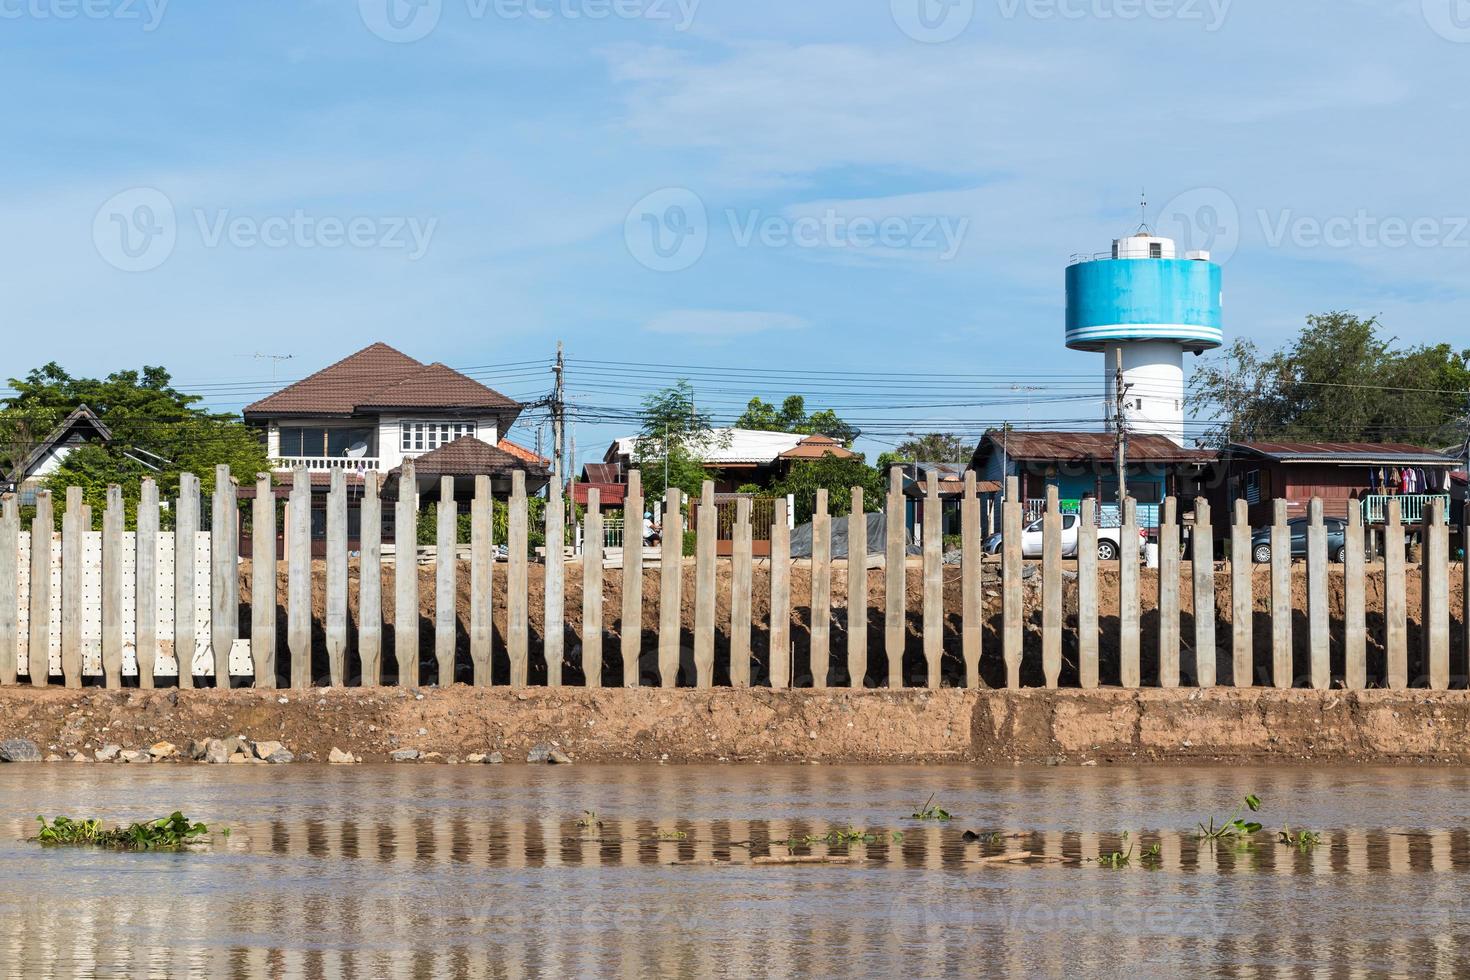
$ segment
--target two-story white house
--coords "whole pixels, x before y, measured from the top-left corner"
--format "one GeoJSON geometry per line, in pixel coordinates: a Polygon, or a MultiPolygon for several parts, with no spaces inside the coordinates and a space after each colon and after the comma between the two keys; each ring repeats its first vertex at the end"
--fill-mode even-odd
{"type": "MultiPolygon", "coordinates": [[[[375,343],[243,409],[245,423],[263,428],[269,455],[281,475],[304,465],[310,471],[314,493],[313,526],[324,533],[324,501],[334,469],[347,472],[349,487],[361,486],[363,474],[376,471],[385,497],[397,497],[397,471],[405,459],[415,459],[420,494],[436,499],[440,476],[454,476],[458,499],[470,499],[476,476],[489,476],[496,495],[508,494],[513,471],[524,470],[530,494],[544,486],[549,478],[547,461],[504,438],[524,405],[440,363],[424,364],[383,343],[375,343]]],[[[350,534],[355,539],[358,526],[356,507],[350,504],[350,534]]]]}

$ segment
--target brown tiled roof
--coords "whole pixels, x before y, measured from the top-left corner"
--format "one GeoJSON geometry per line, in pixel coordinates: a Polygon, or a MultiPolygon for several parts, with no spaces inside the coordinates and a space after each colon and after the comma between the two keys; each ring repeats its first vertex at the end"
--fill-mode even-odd
{"type": "MultiPolygon", "coordinates": [[[[1110,433],[1085,433],[1046,431],[1013,431],[1005,435],[995,429],[986,434],[986,440],[997,453],[1003,444],[1009,457],[1016,460],[1069,461],[1100,459],[1113,460],[1116,448],[1115,437],[1110,433]]],[[[1129,462],[1186,463],[1208,463],[1218,458],[1215,451],[1182,448],[1163,435],[1129,434],[1127,450],[1129,462]]]]}
{"type": "Polygon", "coordinates": [[[778,458],[789,460],[810,460],[819,459],[829,455],[838,458],[853,458],[856,454],[828,436],[818,434],[808,436],[791,449],[781,453],[778,458]]]}
{"type": "Polygon", "coordinates": [[[245,408],[244,415],[350,415],[362,408],[415,410],[490,409],[520,410],[521,405],[500,393],[441,364],[425,365],[384,343],[375,343],[245,408]]]}
{"type": "MultiPolygon", "coordinates": [[[[539,474],[544,472],[544,465],[526,461],[471,436],[464,436],[446,445],[417,457],[414,461],[416,475],[425,477],[444,476],[503,475],[518,469],[539,474]]],[[[389,476],[396,476],[401,470],[401,466],[391,470],[389,476]]]]}
{"type": "Polygon", "coordinates": [[[525,462],[550,468],[550,460],[537,454],[532,450],[522,446],[508,439],[501,438],[497,445],[498,449],[525,462]]]}

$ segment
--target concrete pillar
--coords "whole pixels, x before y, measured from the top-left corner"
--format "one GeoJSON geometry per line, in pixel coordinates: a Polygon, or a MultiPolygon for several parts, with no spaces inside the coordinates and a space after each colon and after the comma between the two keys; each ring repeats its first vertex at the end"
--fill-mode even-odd
{"type": "MultiPolygon", "coordinates": [[[[454,494],[454,476],[441,476],[436,512],[435,621],[434,649],[436,662],[436,682],[440,688],[449,688],[454,684],[457,614],[457,505],[454,494]]],[[[548,561],[548,579],[550,566],[548,561]]]]}
{"type": "Polygon", "coordinates": [[[1135,689],[1141,686],[1140,560],[1139,551],[1140,536],[1137,521],[1136,500],[1125,497],[1120,532],[1121,549],[1119,563],[1119,577],[1120,681],[1124,688],[1135,689]]]}
{"type": "Polygon", "coordinates": [[[1290,529],[1288,524],[1287,503],[1283,498],[1273,501],[1273,524],[1271,530],[1271,599],[1273,683],[1277,689],[1287,689],[1293,686],[1292,641],[1292,618],[1290,529]]]}
{"type": "Polygon", "coordinates": [[[81,623],[83,599],[82,590],[83,537],[85,529],[83,513],[84,501],[80,487],[68,487],[66,497],[66,508],[63,518],[62,555],[61,656],[64,681],[67,688],[80,688],[82,683],[81,623]]]}
{"type": "Polygon", "coordinates": [[[215,686],[224,690],[230,687],[229,659],[234,640],[239,634],[239,540],[237,495],[228,465],[220,465],[216,467],[210,534],[211,645],[213,655],[215,686]]]}
{"type": "Polygon", "coordinates": [[[1099,622],[1097,502],[1093,497],[1082,500],[1079,521],[1077,564],[1078,568],[1078,642],[1079,682],[1083,689],[1096,689],[1099,684],[1099,622]]]}
{"type": "Polygon", "coordinates": [[[276,508],[270,473],[258,473],[252,509],[251,649],[255,688],[272,689],[276,686],[277,579],[276,508]]]}
{"type": "Polygon", "coordinates": [[[586,687],[597,688],[602,686],[603,652],[603,562],[604,528],[600,505],[600,490],[588,487],[584,523],[585,529],[583,555],[581,657],[586,687]]]}
{"type": "Polygon", "coordinates": [[[1195,627],[1194,636],[1195,657],[1194,676],[1196,684],[1202,688],[1214,687],[1217,681],[1216,618],[1216,600],[1214,566],[1214,545],[1211,510],[1208,501],[1201,497],[1195,501],[1195,521],[1191,550],[1191,562],[1195,627]]]}
{"type": "Polygon", "coordinates": [[[906,544],[905,501],[902,490],[902,473],[900,467],[891,467],[889,473],[889,486],[885,502],[885,655],[888,667],[888,685],[890,689],[899,689],[905,686],[903,671],[903,661],[906,644],[906,544]]]}
{"type": "Polygon", "coordinates": [[[742,497],[736,501],[736,518],[733,530],[732,553],[730,672],[732,686],[742,688],[750,687],[751,663],[752,593],[753,588],[752,555],[753,531],[751,521],[752,504],[750,498],[742,497]]]}
{"type": "Polygon", "coordinates": [[[360,514],[360,552],[359,575],[358,650],[362,686],[375,686],[381,685],[382,673],[382,509],[378,473],[370,471],[364,474],[360,514]]]}
{"type": "Polygon", "coordinates": [[[938,473],[931,470],[928,474],[923,519],[923,647],[927,673],[926,686],[932,691],[940,689],[944,631],[942,543],[942,506],[938,493],[938,473]]]}
{"type": "Polygon", "coordinates": [[[159,645],[157,629],[159,584],[158,547],[160,512],[158,486],[151,478],[144,478],[141,484],[136,520],[135,575],[135,645],[140,689],[154,688],[159,645]]]}
{"type": "Polygon", "coordinates": [[[493,648],[493,524],[493,498],[489,476],[482,475],[475,478],[475,493],[471,508],[471,594],[469,636],[474,686],[490,686],[493,648]]]}
{"type": "Polygon", "coordinates": [[[1162,509],[1159,531],[1158,607],[1159,625],[1159,681],[1162,688],[1177,688],[1180,683],[1180,651],[1181,645],[1180,612],[1181,565],[1180,554],[1180,534],[1176,499],[1172,496],[1165,499],[1162,509]]]}
{"type": "Polygon", "coordinates": [[[1002,506],[1002,582],[1003,656],[1006,667],[1008,689],[1019,689],[1024,637],[1024,616],[1022,582],[1023,562],[1022,539],[1022,504],[1019,498],[1020,486],[1018,477],[1008,477],[1005,501],[1002,506]]]}
{"type": "Polygon", "coordinates": [[[1348,526],[1345,538],[1344,591],[1345,686],[1351,690],[1364,690],[1367,684],[1366,648],[1365,543],[1362,508],[1351,503],[1348,510],[1348,526]]]}
{"type": "Polygon", "coordinates": [[[197,649],[196,624],[196,544],[200,521],[200,490],[198,478],[189,472],[180,475],[179,493],[175,509],[174,564],[174,653],[178,668],[178,685],[180,689],[192,689],[194,657],[197,649]]]}
{"type": "Polygon", "coordinates": [[[661,686],[668,688],[676,687],[680,660],[682,614],[682,544],[683,540],[682,493],[678,488],[669,487],[665,491],[663,531],[661,545],[658,659],[661,686]]]}
{"type": "Polygon", "coordinates": [[[565,502],[560,479],[553,479],[548,488],[548,497],[545,513],[545,560],[543,621],[544,625],[543,652],[546,664],[548,686],[561,687],[565,648],[565,502]]]}
{"type": "Polygon", "coordinates": [[[48,687],[50,674],[50,629],[52,584],[54,519],[52,497],[48,491],[39,491],[36,500],[36,510],[31,527],[30,600],[28,615],[28,674],[33,686],[48,687]]]}
{"type": "Polygon", "coordinates": [[[18,675],[19,637],[19,543],[20,525],[18,503],[14,494],[8,494],[0,504],[0,685],[15,685],[18,675]]]}
{"type": "Polygon", "coordinates": [[[1046,508],[1043,519],[1042,636],[1042,654],[1043,670],[1047,688],[1054,688],[1058,686],[1062,662],[1062,629],[1064,612],[1061,573],[1062,543],[1061,539],[1062,521],[1059,504],[1059,490],[1054,484],[1046,488],[1046,508]]]}
{"type": "Polygon", "coordinates": [[[643,547],[642,522],[645,506],[641,485],[641,472],[634,469],[629,471],[627,490],[625,498],[621,580],[622,604],[619,626],[620,634],[620,650],[623,667],[623,686],[629,688],[637,687],[641,683],[639,664],[642,639],[642,551],[643,547]]]}
{"type": "Polygon", "coordinates": [[[1470,500],[1466,500],[1462,516],[1460,540],[1465,553],[1461,566],[1462,584],[1462,615],[1461,624],[1462,648],[1465,652],[1467,674],[1470,674],[1470,500]]]}
{"type": "Polygon", "coordinates": [[[980,661],[982,652],[984,620],[984,599],[982,589],[982,556],[983,532],[980,523],[980,505],[977,493],[974,470],[966,470],[964,494],[961,506],[961,573],[962,655],[965,666],[965,683],[967,688],[974,690],[980,687],[980,661]]]}
{"type": "Polygon", "coordinates": [[[1251,533],[1248,502],[1243,498],[1235,500],[1231,536],[1232,630],[1232,657],[1233,661],[1232,682],[1235,687],[1251,687],[1254,681],[1253,652],[1253,557],[1251,551],[1251,533]]]}
{"type": "Polygon", "coordinates": [[[405,460],[401,466],[397,489],[398,495],[395,510],[395,560],[394,577],[395,611],[394,650],[399,687],[418,688],[420,675],[419,629],[419,582],[417,566],[417,528],[418,508],[416,474],[413,460],[405,460]]]}
{"type": "Polygon", "coordinates": [[[769,635],[770,641],[769,663],[770,685],[774,690],[790,686],[791,662],[790,624],[791,616],[790,575],[790,531],[787,512],[787,500],[777,499],[773,506],[773,522],[771,534],[770,611],[769,635]]]}
{"type": "Polygon", "coordinates": [[[1408,683],[1406,573],[1405,566],[1405,536],[1399,499],[1391,498],[1388,502],[1388,514],[1384,533],[1385,592],[1385,643],[1387,659],[1388,686],[1395,690],[1407,689],[1408,683]]]}
{"type": "Polygon", "coordinates": [[[524,688],[528,681],[529,622],[528,617],[528,505],[526,497],[524,470],[515,470],[513,474],[512,493],[509,506],[508,535],[507,607],[508,611],[507,651],[510,663],[510,683],[513,688],[524,688]]]}
{"type": "Polygon", "coordinates": [[[869,597],[866,563],[868,546],[867,523],[862,487],[852,487],[851,502],[847,523],[848,534],[846,603],[847,607],[846,661],[849,686],[854,689],[864,689],[867,666],[867,640],[869,597]]]}
{"type": "Polygon", "coordinates": [[[820,689],[827,687],[830,668],[831,608],[831,519],[829,515],[829,499],[827,489],[818,489],[813,519],[810,601],[810,651],[809,668],[811,672],[813,688],[820,689]]]}
{"type": "Polygon", "coordinates": [[[102,532],[101,601],[101,655],[105,686],[115,689],[122,687],[123,631],[123,541],[125,516],[121,487],[110,485],[107,490],[102,532]]]}
{"type": "Polygon", "coordinates": [[[347,614],[348,608],[348,542],[346,473],[340,468],[332,470],[327,501],[325,562],[326,582],[324,634],[329,668],[329,682],[332,687],[343,687],[346,682],[346,658],[348,642],[347,614]]]}
{"type": "Polygon", "coordinates": [[[718,516],[714,499],[714,484],[704,480],[697,517],[696,544],[694,650],[697,688],[706,689],[713,686],[716,595],[716,543],[718,536],[718,516]]]}
{"type": "Polygon", "coordinates": [[[1450,677],[1449,655],[1450,637],[1449,598],[1449,531],[1444,499],[1435,497],[1426,512],[1423,530],[1423,562],[1421,570],[1423,601],[1421,606],[1423,658],[1429,672],[1429,686],[1434,691],[1448,690],[1450,677]]]}
{"type": "Polygon", "coordinates": [[[1310,678],[1312,687],[1317,690],[1326,690],[1330,685],[1330,634],[1329,629],[1327,532],[1323,520],[1323,506],[1321,498],[1313,497],[1309,504],[1309,521],[1307,531],[1308,610],[1310,678]]]}
{"type": "Polygon", "coordinates": [[[312,619],[311,596],[312,563],[311,554],[311,484],[309,471],[303,465],[293,471],[293,484],[287,507],[286,545],[288,578],[287,589],[287,645],[290,656],[290,687],[298,690],[310,688],[313,682],[311,658],[311,625],[312,619]]]}

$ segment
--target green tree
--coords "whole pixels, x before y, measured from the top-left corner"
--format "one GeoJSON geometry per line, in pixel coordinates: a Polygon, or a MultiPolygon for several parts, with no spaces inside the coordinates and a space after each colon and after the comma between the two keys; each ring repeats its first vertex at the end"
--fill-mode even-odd
{"type": "Polygon", "coordinates": [[[1440,447],[1463,444],[1470,387],[1470,350],[1457,350],[1449,344],[1398,348],[1394,338],[1382,339],[1378,320],[1339,312],[1309,316],[1305,327],[1289,346],[1265,355],[1250,340],[1240,340],[1208,360],[1195,374],[1189,403],[1191,410],[1216,420],[1203,439],[1209,444],[1277,439],[1306,441],[1401,442],[1440,447]]]}
{"type": "Polygon", "coordinates": [[[13,475],[30,451],[75,409],[86,404],[112,432],[111,444],[94,443],[73,450],[46,482],[46,488],[61,498],[69,485],[82,488],[86,502],[98,513],[104,508],[107,485],[116,483],[122,489],[130,526],[133,521],[142,477],[152,476],[164,497],[176,495],[181,472],[198,474],[206,494],[213,491],[215,465],[227,464],[242,483],[270,467],[260,436],[231,415],[210,413],[196,406],[200,398],[174,389],[168,372],[159,366],[114,373],[103,379],[75,378],[53,362],[9,382],[15,393],[0,406],[0,452],[6,453],[5,468],[13,475]]]}
{"type": "Polygon", "coordinates": [[[667,487],[677,487],[690,497],[698,497],[707,474],[705,463],[706,452],[718,446],[717,437],[708,417],[696,411],[694,386],[682,379],[673,385],[647,396],[643,403],[641,432],[634,445],[634,458],[641,470],[645,493],[650,499],[663,494],[667,487]]]}
{"type": "Polygon", "coordinates": [[[738,428],[756,430],[825,435],[849,447],[861,435],[860,430],[844,421],[833,410],[823,410],[807,414],[804,397],[800,395],[791,395],[784,400],[779,408],[758,397],[750,399],[746,410],[734,425],[738,428]]]}
{"type": "Polygon", "coordinates": [[[829,512],[834,516],[845,516],[851,511],[851,488],[862,487],[866,501],[880,501],[884,492],[883,476],[875,469],[867,465],[862,455],[846,458],[828,455],[816,460],[804,460],[793,463],[787,474],[770,489],[775,496],[793,495],[796,523],[805,523],[810,521],[815,510],[817,490],[826,489],[829,495],[829,512]]]}
{"type": "Polygon", "coordinates": [[[912,437],[898,446],[891,460],[898,462],[969,463],[974,446],[966,443],[958,434],[936,432],[912,437]]]}

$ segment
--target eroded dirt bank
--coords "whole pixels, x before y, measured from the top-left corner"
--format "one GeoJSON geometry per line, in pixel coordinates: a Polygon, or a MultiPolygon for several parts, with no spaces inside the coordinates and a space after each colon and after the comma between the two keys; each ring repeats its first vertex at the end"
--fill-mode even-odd
{"type": "Polygon", "coordinates": [[[44,753],[92,752],[110,742],[132,749],[165,740],[184,748],[191,741],[235,735],[282,741],[301,762],[325,761],[333,746],[375,762],[404,747],[461,759],[472,753],[502,752],[507,763],[520,763],[534,744],[556,745],[578,762],[651,761],[885,762],[1106,764],[1270,761],[1470,763],[1470,692],[1183,690],[859,692],[530,689],[523,691],[458,687],[448,690],[194,691],[0,689],[0,738],[32,738],[44,753]]]}

